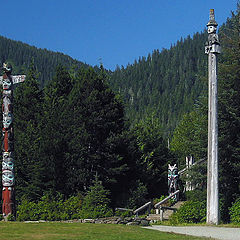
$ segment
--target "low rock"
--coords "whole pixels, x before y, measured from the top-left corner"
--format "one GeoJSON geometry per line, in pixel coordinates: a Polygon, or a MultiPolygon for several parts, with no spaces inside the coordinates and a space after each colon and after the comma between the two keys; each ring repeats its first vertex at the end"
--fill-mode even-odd
{"type": "Polygon", "coordinates": [[[95,223],[95,220],[93,219],[83,219],[83,223],[95,223]]]}
{"type": "Polygon", "coordinates": [[[135,225],[139,225],[139,223],[137,222],[129,222],[125,225],[131,226],[135,225]]]}

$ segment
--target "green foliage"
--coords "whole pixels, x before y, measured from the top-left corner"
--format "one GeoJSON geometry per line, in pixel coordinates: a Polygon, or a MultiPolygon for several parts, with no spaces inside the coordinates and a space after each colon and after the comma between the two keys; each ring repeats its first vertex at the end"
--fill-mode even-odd
{"type": "Polygon", "coordinates": [[[231,208],[230,206],[230,220],[232,223],[236,223],[239,224],[240,222],[240,198],[238,198],[233,204],[231,208]]]}
{"type": "Polygon", "coordinates": [[[44,171],[43,164],[41,161],[39,147],[41,143],[41,126],[43,114],[42,108],[43,102],[43,95],[37,82],[38,74],[33,62],[32,63],[28,71],[26,79],[24,83],[20,83],[14,93],[14,116],[15,152],[15,166],[16,188],[16,192],[17,200],[21,199],[22,195],[24,195],[33,200],[39,199],[43,192],[44,186],[44,171]]]}
{"type": "Polygon", "coordinates": [[[136,172],[137,176],[136,178],[141,180],[141,182],[145,183],[148,191],[149,198],[155,197],[162,194],[167,192],[167,163],[171,162],[174,158],[167,147],[167,141],[163,138],[162,127],[159,120],[154,113],[152,115],[142,120],[135,124],[131,130],[131,133],[133,137],[132,142],[135,146],[136,172]]]}
{"type": "Polygon", "coordinates": [[[128,200],[127,206],[132,209],[137,208],[144,204],[147,200],[146,199],[147,193],[148,193],[146,185],[145,185],[139,180],[137,180],[136,182],[136,186],[135,184],[130,191],[130,198],[128,200]]]}
{"type": "Polygon", "coordinates": [[[110,200],[108,197],[110,193],[108,190],[105,190],[101,182],[97,178],[94,182],[94,185],[91,186],[85,197],[83,201],[81,213],[82,218],[92,218],[109,217],[113,215],[113,211],[110,207],[110,200]]]}
{"type": "Polygon", "coordinates": [[[62,64],[63,65],[68,66],[74,65],[78,68],[82,66],[87,67],[88,65],[76,60],[75,60],[68,56],[58,52],[55,52],[44,49],[40,49],[21,42],[8,39],[4,37],[0,36],[0,50],[1,54],[0,65],[2,66],[3,62],[10,62],[13,67],[13,74],[26,74],[26,69],[28,69],[32,62],[32,59],[34,59],[35,65],[39,72],[41,73],[39,77],[39,83],[42,88],[45,85],[51,80],[54,75],[54,71],[58,65],[62,64]]]}
{"type": "Polygon", "coordinates": [[[222,216],[224,221],[228,221],[229,217],[228,212],[229,208],[232,204],[240,195],[240,150],[239,146],[240,142],[240,135],[239,131],[240,127],[240,94],[239,96],[240,88],[240,47],[239,43],[240,27],[239,19],[240,17],[240,5],[237,6],[237,11],[232,13],[232,16],[222,28],[220,37],[223,49],[223,53],[220,60],[219,69],[219,167],[220,193],[223,200],[224,208],[224,213],[222,216]]]}
{"type": "Polygon", "coordinates": [[[206,201],[207,199],[207,194],[206,190],[204,191],[197,189],[196,189],[192,191],[187,191],[185,192],[186,200],[189,201],[206,201]]]}
{"type": "Polygon", "coordinates": [[[179,210],[170,217],[170,222],[171,224],[186,223],[194,223],[205,222],[206,220],[206,201],[189,201],[182,205],[179,210]]]}
{"type": "Polygon", "coordinates": [[[80,212],[82,201],[82,196],[80,195],[74,197],[70,197],[70,198],[64,201],[62,195],[58,193],[56,197],[52,197],[52,195],[48,194],[44,195],[37,203],[23,199],[18,206],[17,211],[17,221],[25,221],[30,220],[28,221],[44,220],[48,221],[65,220],[80,218],[80,212]]]}
{"type": "MultiPolygon", "coordinates": [[[[155,198],[153,201],[153,205],[154,205],[163,200],[167,197],[169,196],[163,195],[159,198],[155,198]]],[[[168,201],[163,204],[163,206],[168,206],[169,207],[173,205],[176,201],[174,199],[170,198],[168,201]]]]}
{"type": "Polygon", "coordinates": [[[113,89],[121,94],[126,104],[126,112],[132,123],[144,118],[150,114],[154,110],[157,114],[163,129],[164,136],[169,136],[184,113],[191,111],[194,103],[198,97],[202,92],[204,88],[203,76],[207,76],[207,58],[204,52],[204,44],[207,38],[207,32],[195,34],[192,39],[189,35],[186,39],[182,39],[169,49],[155,50],[146,57],[142,57],[137,61],[130,65],[121,68],[117,67],[110,77],[110,83],[113,89]]]}
{"type": "Polygon", "coordinates": [[[9,214],[7,217],[7,221],[15,221],[16,220],[14,215],[13,214],[9,214]]]}
{"type": "Polygon", "coordinates": [[[114,215],[117,216],[124,218],[127,217],[132,217],[133,216],[133,212],[131,211],[126,210],[128,211],[124,211],[116,210],[114,215]]]}

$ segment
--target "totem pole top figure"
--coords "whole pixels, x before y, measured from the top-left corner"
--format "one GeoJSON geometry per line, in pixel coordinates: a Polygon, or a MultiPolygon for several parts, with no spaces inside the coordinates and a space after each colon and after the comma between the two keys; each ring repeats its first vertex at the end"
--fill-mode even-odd
{"type": "Polygon", "coordinates": [[[221,52],[219,39],[217,33],[217,27],[218,25],[216,21],[215,20],[214,9],[211,9],[210,12],[210,19],[208,23],[207,24],[207,29],[209,36],[208,35],[208,40],[205,45],[205,52],[206,54],[213,53],[219,53],[221,52]]]}
{"type": "Polygon", "coordinates": [[[3,63],[3,71],[8,74],[11,74],[12,70],[12,66],[11,65],[7,63],[3,63]]]}

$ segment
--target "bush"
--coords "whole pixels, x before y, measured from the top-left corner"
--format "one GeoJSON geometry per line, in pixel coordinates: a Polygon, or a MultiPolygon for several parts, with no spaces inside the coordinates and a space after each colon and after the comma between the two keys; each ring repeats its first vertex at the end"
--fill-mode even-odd
{"type": "Polygon", "coordinates": [[[111,208],[110,207],[110,200],[107,196],[111,193],[107,190],[105,190],[100,181],[96,179],[94,182],[94,185],[90,187],[90,189],[85,197],[83,201],[81,214],[83,218],[93,218],[108,217],[113,216],[113,212],[111,208]]]}
{"type": "Polygon", "coordinates": [[[233,223],[238,223],[239,225],[240,221],[240,198],[238,198],[229,210],[230,210],[230,221],[233,223]]]}
{"type": "Polygon", "coordinates": [[[187,202],[188,201],[206,201],[207,199],[207,191],[205,190],[203,191],[201,190],[196,189],[192,191],[187,191],[185,194],[187,202]]]}
{"type": "Polygon", "coordinates": [[[115,212],[115,216],[118,216],[123,218],[128,217],[132,217],[133,216],[133,212],[131,211],[126,210],[128,211],[124,211],[116,210],[115,212]]]}
{"type": "Polygon", "coordinates": [[[64,200],[62,195],[58,193],[56,197],[53,197],[49,194],[45,194],[37,203],[26,200],[28,199],[23,199],[20,205],[18,205],[17,212],[17,221],[29,221],[44,220],[48,221],[67,220],[75,218],[80,218],[80,212],[82,200],[81,194],[75,197],[71,197],[65,201],[64,200]]]}
{"type": "Polygon", "coordinates": [[[186,223],[197,223],[206,221],[206,201],[189,201],[187,202],[181,206],[179,210],[170,217],[170,222],[171,224],[186,223]]]}

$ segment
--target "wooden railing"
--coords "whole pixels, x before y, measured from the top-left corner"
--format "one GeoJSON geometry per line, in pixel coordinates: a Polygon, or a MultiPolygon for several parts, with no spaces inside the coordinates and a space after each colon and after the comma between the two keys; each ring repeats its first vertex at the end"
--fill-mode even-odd
{"type": "Polygon", "coordinates": [[[171,198],[173,197],[181,191],[179,190],[176,191],[172,194],[167,197],[153,206],[156,208],[159,208],[160,206],[171,198]]]}
{"type": "MultiPolygon", "coordinates": [[[[203,159],[201,159],[198,161],[192,164],[191,167],[197,164],[199,164],[206,160],[204,157],[203,159]]],[[[179,173],[179,175],[181,175],[188,169],[190,168],[185,167],[185,168],[181,170],[177,173],[179,173]]]]}
{"type": "Polygon", "coordinates": [[[148,207],[148,211],[150,212],[150,210],[152,203],[150,200],[149,202],[148,202],[137,209],[133,212],[134,214],[138,216],[139,212],[143,210],[148,207]]]}
{"type": "Polygon", "coordinates": [[[115,210],[124,211],[128,211],[133,212],[134,210],[133,209],[123,208],[115,208],[115,210]]]}

